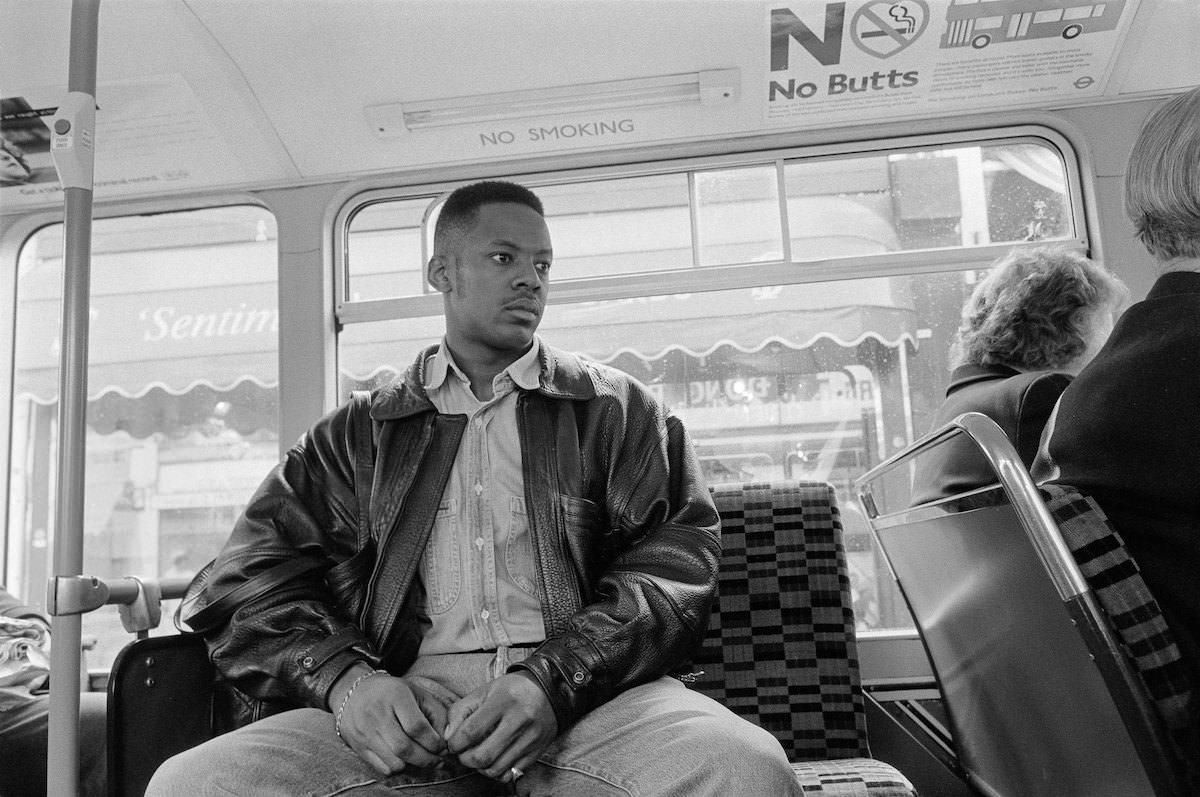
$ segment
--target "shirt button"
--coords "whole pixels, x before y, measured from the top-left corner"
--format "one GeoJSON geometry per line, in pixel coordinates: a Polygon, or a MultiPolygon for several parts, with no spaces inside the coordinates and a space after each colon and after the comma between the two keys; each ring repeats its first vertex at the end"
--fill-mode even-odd
{"type": "Polygon", "coordinates": [[[484,486],[480,483],[475,483],[474,490],[477,496],[481,495],[484,490],[484,486]]]}
{"type": "Polygon", "coordinates": [[[310,657],[305,657],[302,661],[302,665],[307,668],[311,667],[313,665],[314,661],[313,657],[309,656],[310,657]]]}
{"type": "Polygon", "coordinates": [[[578,684],[583,682],[585,678],[585,674],[581,671],[578,671],[573,674],[573,681],[578,684]]]}
{"type": "Polygon", "coordinates": [[[480,615],[483,620],[488,620],[490,616],[489,610],[485,609],[481,611],[480,615]]]}
{"type": "Polygon", "coordinates": [[[483,548],[484,542],[483,538],[476,538],[475,543],[476,547],[479,549],[483,548]]]}

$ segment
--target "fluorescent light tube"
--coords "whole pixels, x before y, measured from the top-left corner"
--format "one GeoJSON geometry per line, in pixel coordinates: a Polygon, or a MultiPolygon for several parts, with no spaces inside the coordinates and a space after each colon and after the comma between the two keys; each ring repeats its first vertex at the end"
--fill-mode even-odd
{"type": "Polygon", "coordinates": [[[392,137],[413,130],[563,114],[591,113],[604,110],[635,108],[652,108],[680,104],[715,105],[732,103],[739,92],[739,69],[728,69],[624,80],[405,103],[392,103],[369,106],[364,111],[376,134],[382,137],[392,137]]]}

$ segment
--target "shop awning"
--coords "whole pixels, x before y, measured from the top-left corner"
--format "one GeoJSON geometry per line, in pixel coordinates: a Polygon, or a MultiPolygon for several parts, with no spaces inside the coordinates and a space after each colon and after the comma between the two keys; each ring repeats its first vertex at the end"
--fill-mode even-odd
{"type": "MultiPolygon", "coordinates": [[[[772,344],[801,350],[824,338],[849,348],[872,338],[891,348],[906,340],[916,345],[916,313],[892,295],[888,279],[836,284],[800,285],[550,306],[540,331],[546,341],[606,363],[628,353],[650,362],[674,350],[702,358],[725,346],[752,353],[772,344]]],[[[208,290],[143,293],[98,297],[94,299],[88,392],[92,401],[104,396],[134,399],[150,394],[184,395],[198,388],[217,392],[277,386],[275,287],[266,285],[243,288],[236,305],[228,305],[228,291],[208,290]]],[[[340,357],[343,377],[363,382],[382,371],[400,371],[419,347],[436,341],[443,332],[440,316],[353,327],[347,332],[340,357]]],[[[57,310],[48,306],[45,311],[24,314],[19,336],[16,393],[42,403],[54,403],[57,393],[57,310]]]]}
{"type": "MultiPolygon", "coordinates": [[[[806,348],[821,339],[828,339],[842,346],[851,347],[872,338],[887,346],[897,346],[903,340],[916,341],[913,313],[900,307],[851,306],[803,310],[774,310],[745,315],[711,315],[701,318],[673,319],[648,319],[603,325],[566,328],[552,338],[546,331],[546,337],[559,345],[601,361],[609,361],[626,352],[646,360],[658,359],[674,349],[694,357],[706,357],[725,345],[745,353],[756,352],[773,343],[796,349],[806,348]]],[[[711,306],[710,313],[722,310],[719,306],[711,306]]]]}

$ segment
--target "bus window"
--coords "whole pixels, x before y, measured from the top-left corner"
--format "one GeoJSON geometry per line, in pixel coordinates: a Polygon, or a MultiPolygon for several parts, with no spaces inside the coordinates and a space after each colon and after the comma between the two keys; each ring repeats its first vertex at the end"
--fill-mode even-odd
{"type": "MultiPolygon", "coordinates": [[[[645,270],[669,270],[694,266],[688,177],[685,173],[622,178],[619,185],[610,188],[606,182],[568,183],[537,187],[540,198],[554,212],[556,249],[568,246],[582,254],[572,261],[571,278],[609,276],[645,270]],[[605,242],[602,251],[591,251],[599,241],[605,242]]],[[[423,274],[432,242],[422,239],[422,219],[438,195],[434,193],[412,198],[372,202],[356,209],[349,219],[343,271],[346,286],[342,294],[349,303],[396,297],[410,297],[433,293],[423,274]]]]}
{"type": "MultiPolygon", "coordinates": [[[[96,219],[93,230],[84,515],[84,573],[101,577],[190,575],[215,554],[228,535],[236,515],[278,457],[277,253],[274,217],[259,207],[237,206],[138,217],[96,219]]],[[[8,588],[35,601],[41,598],[49,571],[52,546],[62,280],[62,227],[43,227],[24,244],[19,254],[8,534],[8,588]]],[[[84,633],[99,639],[88,666],[105,668],[129,638],[114,607],[83,615],[84,633]]]]}
{"type": "MultiPolygon", "coordinates": [[[[547,342],[631,373],[686,422],[709,482],[785,479],[825,481],[835,485],[842,507],[853,507],[852,479],[924,433],[949,381],[949,348],[963,304],[979,274],[1010,245],[1049,240],[1073,241],[1082,229],[1061,150],[1042,140],[1025,136],[1006,140],[819,155],[790,151],[679,165],[676,173],[582,180],[572,174],[521,178],[543,197],[555,247],[554,287],[539,333],[547,342]]],[[[341,392],[383,384],[402,371],[421,347],[438,341],[443,331],[439,296],[429,295],[382,305],[342,300],[338,349],[341,392]]],[[[861,603],[857,620],[862,629],[904,627],[910,622],[859,516],[845,508],[843,521],[861,603]]],[[[348,238],[351,263],[358,238],[348,238]]]]}
{"type": "Polygon", "coordinates": [[[414,199],[369,204],[359,209],[349,221],[348,234],[355,244],[346,250],[353,253],[344,263],[347,297],[353,302],[387,297],[420,295],[430,291],[424,277],[421,237],[423,216],[430,203],[428,196],[414,199]]]}
{"type": "Polygon", "coordinates": [[[702,171],[695,175],[697,252],[699,265],[718,265],[782,259],[782,224],[777,173],[772,164],[731,169],[702,171]]]}
{"type": "Polygon", "coordinates": [[[686,172],[623,178],[613,180],[538,186],[537,191],[552,218],[557,264],[559,251],[565,246],[572,252],[570,278],[575,279],[691,268],[694,264],[689,178],[686,172]]]}

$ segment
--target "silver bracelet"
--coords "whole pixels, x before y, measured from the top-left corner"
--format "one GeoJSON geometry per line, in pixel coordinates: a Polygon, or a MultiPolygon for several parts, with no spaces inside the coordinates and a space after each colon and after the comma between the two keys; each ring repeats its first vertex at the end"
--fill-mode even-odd
{"type": "Polygon", "coordinates": [[[348,745],[342,735],[340,728],[343,714],[354,691],[362,682],[373,676],[381,674],[388,675],[387,670],[375,669],[357,677],[352,683],[349,689],[343,698],[335,717],[335,732],[340,741],[348,747],[348,745]]]}

